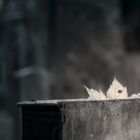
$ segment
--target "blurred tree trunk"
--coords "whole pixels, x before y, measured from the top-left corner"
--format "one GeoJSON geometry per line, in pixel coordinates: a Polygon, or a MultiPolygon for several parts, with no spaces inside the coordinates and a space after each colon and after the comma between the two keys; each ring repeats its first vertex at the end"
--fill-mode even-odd
{"type": "Polygon", "coordinates": [[[2,124],[0,130],[0,139],[11,140],[16,140],[18,130],[17,127],[17,109],[16,105],[17,101],[23,100],[40,99],[48,99],[49,95],[47,91],[48,90],[49,76],[47,68],[47,62],[48,34],[48,16],[49,12],[46,10],[48,6],[46,1],[43,0],[39,1],[34,1],[30,0],[25,2],[21,0],[20,1],[12,0],[6,0],[2,2],[2,8],[0,12],[1,17],[0,22],[0,30],[1,28],[0,37],[0,59],[1,63],[0,67],[0,98],[4,96],[5,101],[5,105],[0,114],[0,123],[2,124]],[[5,122],[1,123],[3,116],[5,116],[5,122]],[[13,137],[11,135],[14,130],[13,137]]]}

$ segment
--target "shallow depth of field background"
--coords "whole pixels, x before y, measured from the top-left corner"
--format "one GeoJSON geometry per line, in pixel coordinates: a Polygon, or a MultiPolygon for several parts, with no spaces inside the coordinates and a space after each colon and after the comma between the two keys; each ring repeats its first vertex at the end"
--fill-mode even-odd
{"type": "Polygon", "coordinates": [[[140,92],[140,0],[0,0],[0,140],[16,140],[19,130],[17,120],[18,120],[16,103],[19,101],[43,99],[77,98],[83,98],[87,97],[83,84],[89,87],[106,91],[110,83],[115,75],[123,84],[128,86],[129,95],[133,93],[140,92]]]}

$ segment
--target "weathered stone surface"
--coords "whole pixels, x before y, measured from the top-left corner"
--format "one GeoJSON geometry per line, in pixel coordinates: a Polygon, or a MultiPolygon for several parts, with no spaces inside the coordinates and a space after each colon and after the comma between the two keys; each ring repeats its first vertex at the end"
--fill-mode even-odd
{"type": "Polygon", "coordinates": [[[30,102],[22,103],[22,120],[23,140],[47,140],[96,140],[140,140],[140,135],[139,131],[140,129],[140,99],[122,100],[98,101],[93,101],[86,99],[80,99],[78,100],[64,100],[42,101],[30,102]]]}

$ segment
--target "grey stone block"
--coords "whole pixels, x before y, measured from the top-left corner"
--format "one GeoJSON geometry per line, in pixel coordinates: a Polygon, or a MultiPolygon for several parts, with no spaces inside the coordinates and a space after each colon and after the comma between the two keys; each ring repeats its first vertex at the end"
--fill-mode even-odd
{"type": "Polygon", "coordinates": [[[22,115],[22,140],[140,140],[140,99],[121,100],[99,101],[93,101],[86,99],[74,99],[72,100],[61,100],[41,101],[25,102],[19,103],[22,115]]]}

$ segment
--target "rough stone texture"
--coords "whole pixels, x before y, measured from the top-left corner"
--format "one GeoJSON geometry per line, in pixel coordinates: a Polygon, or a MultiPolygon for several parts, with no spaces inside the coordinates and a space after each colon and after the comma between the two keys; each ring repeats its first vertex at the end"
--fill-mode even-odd
{"type": "Polygon", "coordinates": [[[140,135],[139,131],[140,129],[140,99],[127,100],[123,100],[101,101],[91,101],[87,99],[80,99],[78,100],[68,100],[46,101],[42,101],[30,102],[22,103],[22,112],[23,140],[52,140],[133,140],[140,140],[140,135]]]}

